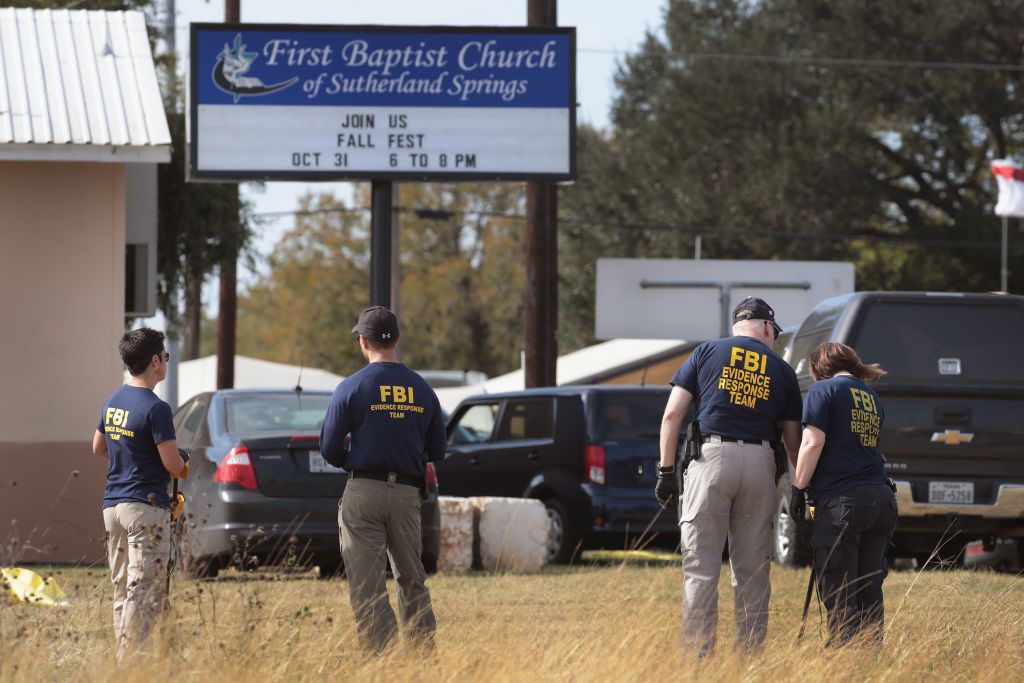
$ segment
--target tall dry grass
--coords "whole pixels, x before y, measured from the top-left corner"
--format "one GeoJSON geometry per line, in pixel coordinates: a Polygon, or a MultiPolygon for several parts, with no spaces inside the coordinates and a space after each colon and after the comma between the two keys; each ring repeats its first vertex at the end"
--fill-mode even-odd
{"type": "Polygon", "coordinates": [[[682,657],[676,645],[680,616],[680,569],[675,565],[639,566],[623,564],[555,569],[533,576],[494,575],[436,576],[429,581],[439,624],[437,652],[431,658],[401,646],[377,658],[359,652],[344,580],[322,581],[306,576],[228,574],[215,581],[179,583],[172,586],[173,611],[151,643],[155,652],[139,655],[121,670],[114,664],[110,620],[111,590],[103,570],[57,569],[55,575],[74,603],[63,610],[4,604],[0,609],[0,679],[7,681],[149,679],[424,681],[643,680],[937,680],[1024,681],[1024,577],[959,571],[892,572],[885,585],[888,636],[881,650],[858,644],[839,650],[824,650],[818,613],[813,609],[803,642],[795,643],[808,573],[774,568],[768,644],[763,652],[741,659],[730,652],[732,617],[728,566],[724,567],[720,592],[719,655],[701,663],[682,657]]]}

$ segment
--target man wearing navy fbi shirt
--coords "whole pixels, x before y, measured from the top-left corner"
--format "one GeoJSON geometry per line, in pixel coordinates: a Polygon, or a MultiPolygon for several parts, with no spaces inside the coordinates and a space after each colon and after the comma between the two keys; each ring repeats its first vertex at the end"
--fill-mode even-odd
{"type": "Polygon", "coordinates": [[[444,418],[436,395],[424,379],[397,360],[396,348],[399,338],[399,321],[393,312],[379,305],[364,310],[352,332],[358,334],[360,349],[369,364],[340,383],[332,396],[321,432],[321,453],[328,463],[348,470],[349,478],[340,504],[339,519],[341,549],[350,589],[350,598],[361,640],[373,650],[382,651],[396,636],[397,626],[386,588],[386,568],[389,555],[398,589],[399,614],[407,636],[420,644],[432,646],[436,624],[421,558],[422,547],[419,487],[424,477],[424,457],[432,463],[443,459],[446,445],[444,418]],[[352,435],[347,449],[344,439],[352,435]]]}
{"type": "Polygon", "coordinates": [[[733,336],[700,344],[671,379],[672,388],[663,418],[660,438],[661,462],[656,496],[666,506],[678,499],[683,567],[684,571],[682,645],[702,656],[712,653],[716,644],[718,584],[722,557],[727,538],[735,597],[735,648],[742,652],[762,648],[766,635],[770,591],[771,533],[776,491],[773,441],[778,438],[777,425],[782,422],[782,438],[791,464],[795,464],[799,444],[800,392],[794,370],[770,348],[780,332],[773,309],[761,299],[748,297],[732,311],[733,336]],[[698,457],[685,469],[682,496],[675,489],[675,452],[682,420],[692,404],[702,438],[698,457]]]}
{"type": "Polygon", "coordinates": [[[178,451],[170,406],[152,391],[166,376],[169,357],[165,350],[163,333],[147,328],[126,331],[119,344],[119,353],[132,378],[111,395],[104,404],[93,440],[93,452],[110,460],[103,504],[103,516],[107,539],[109,567],[114,590],[113,614],[118,660],[146,640],[161,609],[164,596],[164,585],[158,578],[169,558],[168,526],[171,516],[171,500],[168,493],[169,476],[183,472],[185,463],[178,451]]]}

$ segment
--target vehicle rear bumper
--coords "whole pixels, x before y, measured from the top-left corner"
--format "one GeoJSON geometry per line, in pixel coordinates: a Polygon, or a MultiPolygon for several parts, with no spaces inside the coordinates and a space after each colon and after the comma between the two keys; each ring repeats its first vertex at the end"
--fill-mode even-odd
{"type": "Polygon", "coordinates": [[[910,481],[896,480],[896,494],[900,517],[918,517],[960,515],[967,516],[981,516],[986,518],[1019,519],[1024,523],[1024,484],[998,484],[994,504],[957,504],[945,503],[941,504],[914,502],[912,488],[910,481]]]}
{"type": "Polygon", "coordinates": [[[631,534],[652,533],[678,533],[678,520],[675,506],[664,510],[654,497],[653,490],[621,489],[608,488],[604,489],[590,485],[583,486],[590,495],[592,502],[591,530],[595,533],[627,533],[631,534]]]}
{"type": "MultiPolygon", "coordinates": [[[[291,555],[296,555],[302,561],[319,557],[340,557],[340,545],[338,519],[340,500],[333,498],[271,498],[254,491],[221,489],[218,494],[217,512],[208,519],[200,519],[198,514],[192,516],[196,526],[189,531],[191,551],[195,557],[209,558],[214,557],[231,558],[239,554],[258,557],[275,563],[284,561],[291,555]]],[[[432,495],[422,506],[423,556],[436,559],[440,542],[440,514],[436,496],[432,495]]]]}

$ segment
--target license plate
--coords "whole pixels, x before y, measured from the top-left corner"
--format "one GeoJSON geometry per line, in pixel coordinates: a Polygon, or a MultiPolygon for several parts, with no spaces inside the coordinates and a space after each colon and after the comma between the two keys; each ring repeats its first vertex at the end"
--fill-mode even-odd
{"type": "Polygon", "coordinates": [[[973,504],[974,492],[974,484],[970,482],[929,482],[929,503],[938,503],[973,504]]]}
{"type": "Polygon", "coordinates": [[[309,453],[309,471],[312,473],[326,473],[335,474],[344,473],[343,469],[337,468],[331,465],[324,459],[319,451],[311,450],[309,453]]]}

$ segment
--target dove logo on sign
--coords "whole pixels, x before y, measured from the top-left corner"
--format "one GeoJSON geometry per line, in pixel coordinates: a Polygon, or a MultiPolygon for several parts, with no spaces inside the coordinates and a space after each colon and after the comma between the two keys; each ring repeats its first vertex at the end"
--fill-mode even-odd
{"type": "Polygon", "coordinates": [[[246,76],[259,54],[255,52],[247,52],[240,33],[235,36],[232,47],[225,44],[214,67],[212,76],[214,84],[221,90],[232,95],[236,104],[243,97],[264,95],[280,91],[296,83],[300,79],[296,77],[274,84],[266,85],[259,78],[246,76]]]}

